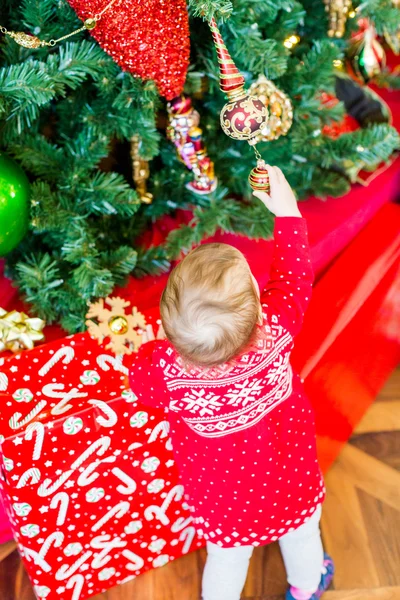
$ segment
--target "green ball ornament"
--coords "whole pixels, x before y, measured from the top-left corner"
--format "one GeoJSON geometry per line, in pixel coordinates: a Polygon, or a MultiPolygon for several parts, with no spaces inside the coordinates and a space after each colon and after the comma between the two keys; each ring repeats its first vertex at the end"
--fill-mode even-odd
{"type": "Polygon", "coordinates": [[[29,207],[30,185],[27,176],[19,165],[5,154],[0,153],[0,256],[4,256],[16,247],[24,237],[27,231],[29,222],[29,207]]]}

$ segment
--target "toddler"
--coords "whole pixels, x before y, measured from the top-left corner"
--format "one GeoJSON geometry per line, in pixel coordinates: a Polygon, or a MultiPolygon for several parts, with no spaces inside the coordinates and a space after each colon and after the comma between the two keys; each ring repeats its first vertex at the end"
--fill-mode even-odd
{"type": "Polygon", "coordinates": [[[268,166],[271,193],[254,193],[276,217],[274,230],[275,248],[269,283],[261,293],[244,257],[236,248],[220,243],[204,244],[189,253],[172,271],[161,299],[160,309],[166,340],[155,340],[151,330],[147,333],[131,374],[131,386],[142,402],[165,409],[168,413],[174,454],[198,530],[206,538],[208,555],[203,576],[202,600],[239,600],[244,585],[253,548],[279,540],[289,584],[286,600],[316,600],[326,590],[333,575],[333,562],[323,551],[319,528],[321,508],[325,493],[323,479],[317,462],[313,411],[303,391],[300,378],[293,372],[289,361],[295,335],[299,332],[312,289],[313,273],[309,255],[306,222],[301,216],[293,193],[280,169],[268,166]]]}

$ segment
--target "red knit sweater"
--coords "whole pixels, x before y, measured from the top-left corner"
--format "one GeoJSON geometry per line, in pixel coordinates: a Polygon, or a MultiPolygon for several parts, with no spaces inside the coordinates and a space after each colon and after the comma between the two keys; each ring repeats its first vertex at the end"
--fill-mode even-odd
{"type": "Polygon", "coordinates": [[[261,295],[264,319],[257,347],[238,357],[234,364],[206,370],[198,368],[187,372],[180,358],[168,341],[151,342],[142,346],[130,376],[132,389],[143,403],[165,408],[171,428],[171,436],[175,458],[199,530],[207,540],[225,547],[244,545],[263,545],[275,540],[306,522],[324,498],[324,484],[317,461],[313,411],[303,391],[300,379],[292,370],[289,360],[294,336],[299,332],[312,289],[313,273],[310,260],[305,219],[297,217],[282,217],[275,220],[275,248],[268,286],[261,295]]]}

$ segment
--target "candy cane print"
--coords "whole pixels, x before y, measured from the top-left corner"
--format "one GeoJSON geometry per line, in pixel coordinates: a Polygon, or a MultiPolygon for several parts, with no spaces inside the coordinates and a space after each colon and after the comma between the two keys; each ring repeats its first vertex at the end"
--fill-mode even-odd
{"type": "Polygon", "coordinates": [[[166,511],[173,500],[179,501],[182,499],[184,492],[184,487],[181,485],[176,485],[169,491],[161,507],[165,513],[166,511]]]}
{"type": "Polygon", "coordinates": [[[69,479],[73,473],[73,469],[69,469],[69,470],[62,474],[54,483],[48,478],[44,480],[41,484],[38,489],[38,496],[42,497],[46,497],[51,495],[69,479]]]}
{"type": "Polygon", "coordinates": [[[59,548],[64,540],[64,534],[61,532],[54,532],[48,536],[41,547],[41,549],[37,552],[28,548],[24,548],[24,552],[28,557],[33,559],[34,563],[41,567],[45,572],[49,572],[51,570],[51,566],[47,562],[45,558],[51,547],[53,544],[55,548],[59,548]]]}
{"type": "Polygon", "coordinates": [[[81,596],[81,594],[85,581],[84,575],[78,574],[71,577],[66,584],[66,589],[72,589],[73,587],[73,593],[71,597],[71,600],[79,600],[81,596]]]}
{"type": "Polygon", "coordinates": [[[144,515],[146,519],[146,520],[150,521],[154,519],[155,518],[159,520],[163,525],[168,525],[170,521],[170,520],[165,514],[161,507],[156,505],[151,505],[145,508],[144,515]]]}
{"type": "Polygon", "coordinates": [[[165,438],[168,434],[170,429],[170,426],[168,421],[161,421],[155,426],[150,435],[148,439],[148,443],[151,443],[155,441],[158,437],[161,439],[165,438]]]}
{"type": "Polygon", "coordinates": [[[113,517],[118,519],[125,515],[128,511],[130,507],[130,503],[126,501],[121,501],[107,512],[103,517],[94,524],[91,528],[93,532],[97,531],[107,522],[113,517]]]}
{"type": "Polygon", "coordinates": [[[106,371],[110,370],[110,364],[115,371],[121,372],[126,375],[130,374],[129,373],[129,369],[122,364],[122,354],[116,357],[104,354],[98,356],[96,360],[99,367],[106,371]]]}
{"type": "Polygon", "coordinates": [[[8,386],[8,378],[6,374],[2,373],[0,373],[0,391],[6,391],[8,386]]]}
{"type": "Polygon", "coordinates": [[[147,506],[144,512],[145,520],[153,520],[153,518],[157,518],[164,525],[169,525],[170,519],[166,515],[166,511],[173,500],[180,501],[184,493],[184,489],[182,485],[177,485],[172,488],[168,493],[161,507],[154,505],[147,506]]]}
{"type": "Polygon", "coordinates": [[[31,412],[20,421],[19,420],[23,414],[17,412],[11,417],[9,421],[9,425],[11,429],[18,429],[24,426],[35,418],[43,409],[47,405],[47,401],[41,400],[31,411],[31,412]]]}
{"type": "Polygon", "coordinates": [[[141,443],[133,443],[128,447],[128,451],[134,450],[138,448],[143,446],[143,444],[141,443]]]}
{"type": "Polygon", "coordinates": [[[77,481],[78,485],[83,487],[89,485],[95,481],[100,475],[99,473],[93,472],[100,464],[105,463],[112,463],[116,461],[116,456],[110,456],[100,460],[98,459],[92,463],[89,464],[80,475],[77,481]]]}
{"type": "Polygon", "coordinates": [[[109,447],[112,439],[108,436],[103,436],[91,444],[81,456],[72,464],[71,468],[75,470],[79,468],[95,451],[98,456],[103,455],[109,447]]]}
{"type": "Polygon", "coordinates": [[[25,440],[31,441],[35,432],[36,434],[36,440],[34,445],[34,449],[32,457],[32,460],[39,460],[40,458],[44,440],[45,432],[45,428],[42,422],[36,422],[28,425],[26,431],[25,436],[25,440]]]}
{"type": "Polygon", "coordinates": [[[171,531],[175,533],[180,531],[184,529],[186,527],[193,521],[193,517],[189,515],[189,517],[185,519],[184,517],[179,517],[171,527],[171,531]]]}
{"type": "Polygon", "coordinates": [[[80,398],[87,397],[88,393],[83,392],[79,392],[78,388],[73,388],[67,392],[60,390],[64,390],[64,384],[60,383],[52,383],[44,385],[42,389],[42,393],[47,397],[52,398],[61,398],[61,401],[55,406],[51,409],[51,414],[56,415],[60,415],[64,413],[73,408],[73,404],[66,404],[71,400],[75,398],[80,398]]]}
{"type": "Polygon", "coordinates": [[[126,485],[118,485],[116,489],[122,494],[127,495],[134,493],[137,487],[136,482],[129,476],[123,471],[120,468],[116,467],[111,471],[116,477],[122,481],[126,485]]]}
{"type": "Polygon", "coordinates": [[[92,548],[102,550],[95,557],[91,563],[91,567],[95,569],[101,568],[107,564],[111,559],[110,552],[114,549],[119,548],[123,548],[127,545],[127,541],[122,541],[120,537],[116,537],[110,540],[111,536],[107,534],[108,535],[102,535],[95,537],[91,540],[90,544],[92,548]]]}
{"type": "Polygon", "coordinates": [[[122,551],[122,555],[130,561],[130,562],[126,564],[126,568],[129,570],[134,571],[140,570],[144,565],[144,560],[138,555],[127,549],[122,551]]]}
{"type": "Polygon", "coordinates": [[[179,538],[180,541],[184,541],[184,544],[182,548],[182,554],[184,554],[188,553],[196,533],[196,529],[192,526],[190,526],[183,530],[179,538]]]}
{"type": "Polygon", "coordinates": [[[100,438],[91,444],[71,466],[71,468],[60,476],[54,483],[49,479],[45,479],[38,489],[38,495],[44,497],[51,495],[69,479],[73,472],[79,468],[95,451],[97,455],[103,455],[108,448],[111,442],[111,437],[105,436],[100,438]]]}
{"type": "Polygon", "coordinates": [[[67,579],[73,575],[85,562],[94,553],[91,551],[87,551],[70,566],[66,565],[62,565],[58,570],[55,575],[56,580],[60,581],[61,580],[67,579]]]}
{"type": "Polygon", "coordinates": [[[63,525],[66,519],[70,498],[66,492],[60,492],[54,496],[51,501],[50,506],[51,509],[56,509],[60,504],[56,523],[57,527],[63,525]]]}
{"type": "Polygon", "coordinates": [[[29,478],[30,480],[30,485],[35,484],[39,482],[41,475],[40,469],[32,467],[23,473],[20,478],[17,485],[16,486],[17,490],[27,485],[29,478]]]}
{"type": "Polygon", "coordinates": [[[59,548],[64,540],[64,534],[58,531],[52,533],[47,537],[40,550],[39,555],[44,559],[52,545],[54,545],[54,547],[59,548]]]}
{"type": "Polygon", "coordinates": [[[95,399],[87,401],[88,403],[93,405],[102,410],[107,417],[107,419],[100,415],[96,417],[96,421],[100,426],[107,427],[112,427],[117,423],[118,419],[117,415],[113,409],[109,405],[103,401],[95,399]]]}
{"type": "Polygon", "coordinates": [[[51,567],[47,561],[41,557],[39,553],[29,548],[20,546],[20,550],[23,550],[22,555],[28,559],[26,560],[31,560],[44,571],[46,572],[50,572],[51,571],[51,567]]]}
{"type": "Polygon", "coordinates": [[[52,357],[39,371],[39,375],[42,376],[46,375],[53,367],[56,364],[62,360],[62,363],[66,365],[70,363],[74,357],[74,351],[72,347],[69,346],[58,349],[52,357]]]}

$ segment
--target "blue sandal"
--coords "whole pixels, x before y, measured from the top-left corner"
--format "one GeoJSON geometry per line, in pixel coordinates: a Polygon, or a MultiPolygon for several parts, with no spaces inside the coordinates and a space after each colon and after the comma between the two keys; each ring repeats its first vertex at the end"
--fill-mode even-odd
{"type": "MultiPolygon", "coordinates": [[[[334,564],[332,559],[325,553],[324,558],[323,569],[320,583],[317,590],[310,596],[308,600],[318,600],[322,595],[328,588],[332,580],[334,573],[334,564]]],[[[291,588],[289,588],[286,593],[285,600],[296,600],[294,596],[292,595],[291,588]]]]}

